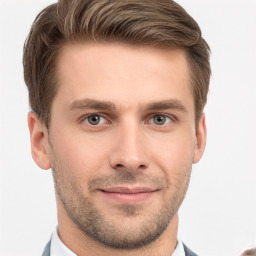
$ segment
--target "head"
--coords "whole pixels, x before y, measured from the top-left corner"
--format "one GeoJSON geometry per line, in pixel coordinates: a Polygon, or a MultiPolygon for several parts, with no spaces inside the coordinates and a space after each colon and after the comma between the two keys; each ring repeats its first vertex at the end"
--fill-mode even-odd
{"type": "Polygon", "coordinates": [[[209,47],[205,40],[201,37],[201,32],[199,26],[187,12],[179,5],[173,1],[169,0],[161,1],[153,1],[143,0],[139,2],[135,0],[123,1],[96,1],[60,0],[58,3],[51,5],[43,10],[36,18],[33,24],[29,35],[25,43],[23,60],[24,68],[24,78],[29,91],[29,100],[32,109],[48,128],[51,118],[51,105],[60,85],[57,80],[56,73],[56,62],[63,46],[69,43],[76,42],[121,42],[138,46],[150,46],[160,48],[171,48],[175,47],[183,49],[186,54],[190,69],[189,70],[195,105],[195,120],[197,124],[206,103],[210,77],[209,51],[209,47]]]}
{"type": "Polygon", "coordinates": [[[57,198],[59,221],[60,228],[66,226],[69,221],[85,235],[107,246],[122,249],[132,249],[142,247],[158,239],[166,230],[170,233],[170,227],[188,188],[192,163],[198,162],[204,151],[206,132],[203,109],[206,102],[210,76],[209,47],[202,37],[197,23],[186,13],[184,9],[173,1],[151,1],[117,0],[109,1],[61,0],[42,11],[36,18],[24,47],[24,72],[32,111],[29,115],[29,125],[31,136],[32,154],[36,163],[43,169],[52,168],[57,198]]]}

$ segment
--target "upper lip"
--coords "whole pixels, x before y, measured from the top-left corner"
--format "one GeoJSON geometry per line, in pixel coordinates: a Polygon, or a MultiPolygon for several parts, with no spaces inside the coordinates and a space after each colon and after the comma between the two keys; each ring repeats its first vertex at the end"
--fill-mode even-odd
{"type": "Polygon", "coordinates": [[[104,192],[111,193],[117,193],[130,194],[141,193],[145,193],[154,192],[158,190],[159,189],[157,189],[150,187],[136,186],[138,187],[126,186],[115,186],[117,187],[112,187],[101,189],[100,190],[104,192]]]}

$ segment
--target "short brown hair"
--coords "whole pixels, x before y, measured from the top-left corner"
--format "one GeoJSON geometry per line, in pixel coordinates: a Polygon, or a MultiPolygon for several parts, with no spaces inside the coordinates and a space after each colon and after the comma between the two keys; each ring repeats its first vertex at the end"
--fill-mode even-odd
{"type": "Polygon", "coordinates": [[[23,58],[24,72],[24,77],[29,93],[29,99],[31,108],[46,125],[48,127],[50,121],[51,105],[54,98],[57,92],[58,84],[55,74],[56,66],[56,60],[61,49],[64,44],[79,41],[87,41],[106,42],[117,41],[135,45],[149,45],[155,47],[181,47],[185,50],[190,67],[190,75],[194,93],[196,122],[198,121],[207,100],[207,96],[211,71],[209,60],[210,49],[208,45],[201,35],[201,31],[198,25],[192,17],[179,5],[171,0],[63,0],[59,0],[58,2],[47,7],[39,13],[34,22],[24,46],[24,54],[23,58]]]}

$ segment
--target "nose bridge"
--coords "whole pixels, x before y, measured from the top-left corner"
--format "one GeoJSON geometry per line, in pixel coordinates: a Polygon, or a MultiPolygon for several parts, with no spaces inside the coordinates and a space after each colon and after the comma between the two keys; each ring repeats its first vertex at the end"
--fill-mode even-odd
{"type": "Polygon", "coordinates": [[[145,169],[149,164],[146,150],[147,151],[145,143],[143,134],[143,130],[140,123],[132,118],[127,118],[127,120],[123,120],[120,124],[113,144],[113,149],[110,155],[110,163],[113,168],[118,169],[124,169],[130,171],[134,171],[140,169],[145,169]]]}

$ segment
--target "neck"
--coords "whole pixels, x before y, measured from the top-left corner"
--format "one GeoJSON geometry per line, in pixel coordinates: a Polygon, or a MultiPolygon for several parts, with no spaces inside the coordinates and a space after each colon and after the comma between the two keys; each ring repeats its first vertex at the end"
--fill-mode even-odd
{"type": "Polygon", "coordinates": [[[101,255],[104,256],[116,256],[121,255],[126,256],[130,256],[134,255],[139,256],[152,256],[156,255],[161,256],[170,256],[174,251],[176,247],[177,243],[178,219],[178,214],[174,215],[166,230],[155,241],[151,243],[146,246],[136,249],[117,249],[108,247],[101,243],[93,239],[80,230],[74,222],[70,218],[67,214],[61,203],[57,201],[58,217],[58,233],[61,240],[69,249],[77,255],[82,256],[88,255],[93,256],[101,255]]]}

